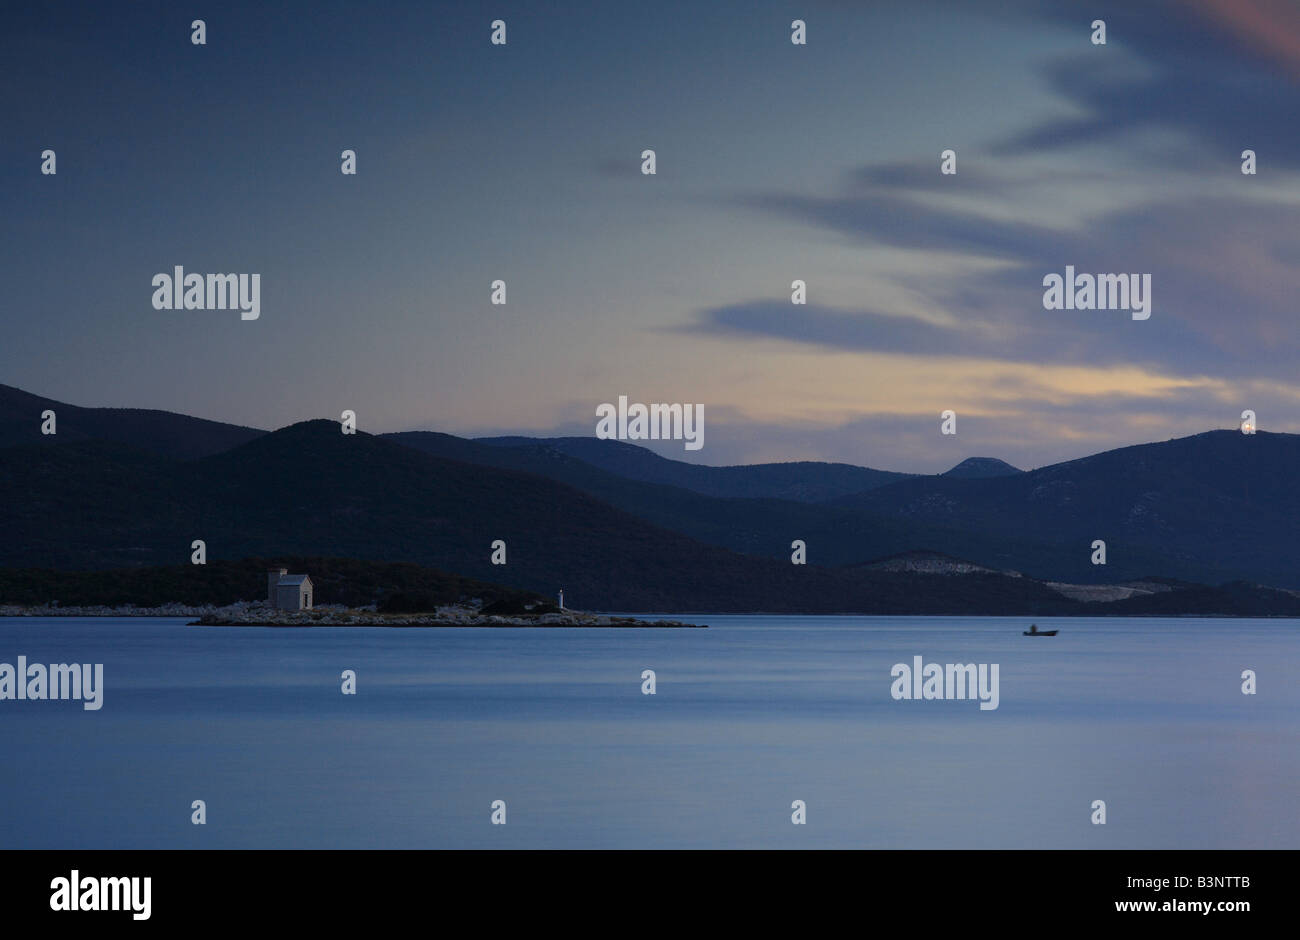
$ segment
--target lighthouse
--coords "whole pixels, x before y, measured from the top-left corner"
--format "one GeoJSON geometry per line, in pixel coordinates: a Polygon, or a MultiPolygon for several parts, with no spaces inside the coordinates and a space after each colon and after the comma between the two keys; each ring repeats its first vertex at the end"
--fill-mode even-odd
{"type": "Polygon", "coordinates": [[[560,589],[558,595],[559,609],[564,611],[564,594],[563,589],[560,589]]]}

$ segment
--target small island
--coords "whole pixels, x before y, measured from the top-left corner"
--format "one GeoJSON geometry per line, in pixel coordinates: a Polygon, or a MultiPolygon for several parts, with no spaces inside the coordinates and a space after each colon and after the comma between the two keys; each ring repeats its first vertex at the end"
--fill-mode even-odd
{"type": "Polygon", "coordinates": [[[663,628],[704,628],[700,624],[586,612],[566,607],[563,589],[552,599],[538,593],[475,580],[411,564],[324,558],[287,559],[302,573],[292,573],[285,564],[267,565],[263,559],[211,560],[207,564],[78,572],[27,570],[12,572],[8,581],[0,569],[0,617],[75,618],[190,618],[186,626],[346,627],[663,628]],[[258,600],[246,599],[258,591],[259,580],[266,590],[258,600]],[[317,604],[318,591],[328,602],[317,604]]]}
{"type": "Polygon", "coordinates": [[[515,613],[490,613],[480,606],[463,604],[444,606],[425,612],[384,612],[373,606],[319,605],[310,610],[292,611],[276,609],[262,602],[237,602],[229,605],[192,605],[173,603],[154,606],[116,605],[0,605],[0,617],[65,618],[195,618],[187,626],[348,627],[458,627],[703,628],[707,626],[671,620],[649,620],[568,610],[526,611],[515,613]]]}
{"type": "Polygon", "coordinates": [[[567,610],[538,612],[491,613],[472,605],[447,605],[428,612],[400,613],[381,612],[372,608],[351,608],[340,606],[320,606],[307,610],[283,610],[260,604],[220,608],[204,614],[189,625],[194,626],[339,627],[402,627],[603,628],[670,628],[699,629],[707,626],[671,620],[648,620],[567,610]]]}
{"type": "Polygon", "coordinates": [[[519,594],[503,597],[485,605],[481,599],[440,604],[415,594],[388,599],[383,610],[376,604],[355,607],[314,604],[314,583],[308,574],[290,574],[287,568],[277,566],[267,570],[267,599],[263,602],[241,603],[204,613],[190,626],[349,627],[542,627],[695,628],[700,625],[665,620],[649,621],[565,609],[563,589],[558,593],[558,607],[535,595],[519,594]]]}

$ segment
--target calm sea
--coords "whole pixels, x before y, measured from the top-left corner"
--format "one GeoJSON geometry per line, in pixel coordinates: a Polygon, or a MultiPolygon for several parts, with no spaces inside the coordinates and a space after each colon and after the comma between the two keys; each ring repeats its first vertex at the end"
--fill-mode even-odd
{"type": "Polygon", "coordinates": [[[0,848],[385,847],[1298,848],[1300,838],[1300,622],[1292,620],[1036,620],[1057,638],[1025,639],[1019,619],[742,616],[704,616],[709,630],[341,629],[198,628],[163,619],[0,619],[0,661],[104,663],[104,708],[90,713],[74,702],[0,701],[0,848]],[[999,663],[1000,705],[982,712],[977,701],[893,701],[890,668],[916,655],[937,663],[999,663]],[[1242,671],[1257,671],[1258,695],[1242,695],[1242,671]],[[357,695],[340,694],[344,669],[357,672],[357,695]],[[506,801],[506,826],[489,823],[494,800],[506,801]],[[192,801],[206,801],[207,825],[191,824],[192,801]],[[791,825],[792,801],[805,801],[807,825],[791,825]],[[1105,800],[1107,824],[1090,824],[1094,800],[1105,800]],[[641,694],[645,669],[656,672],[657,694],[641,694]]]}

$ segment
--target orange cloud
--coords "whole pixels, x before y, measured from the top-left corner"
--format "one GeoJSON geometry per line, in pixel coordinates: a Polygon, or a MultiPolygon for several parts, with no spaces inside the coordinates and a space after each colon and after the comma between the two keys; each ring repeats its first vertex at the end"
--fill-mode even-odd
{"type": "Polygon", "coordinates": [[[1202,13],[1219,22],[1245,41],[1280,62],[1300,78],[1300,7],[1292,0],[1189,0],[1202,13]]]}

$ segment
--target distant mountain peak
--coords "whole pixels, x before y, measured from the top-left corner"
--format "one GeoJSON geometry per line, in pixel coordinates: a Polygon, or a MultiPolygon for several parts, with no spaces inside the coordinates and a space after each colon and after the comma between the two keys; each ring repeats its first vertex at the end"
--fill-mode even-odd
{"type": "Polygon", "coordinates": [[[941,475],[958,478],[985,478],[1015,475],[1025,472],[997,458],[987,457],[971,457],[963,461],[941,475]]]}
{"type": "Polygon", "coordinates": [[[898,553],[848,568],[869,569],[883,571],[949,575],[966,574],[997,574],[1014,578],[1024,577],[1020,571],[1003,570],[972,562],[941,552],[925,549],[919,549],[898,553]]]}

